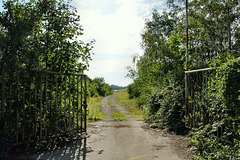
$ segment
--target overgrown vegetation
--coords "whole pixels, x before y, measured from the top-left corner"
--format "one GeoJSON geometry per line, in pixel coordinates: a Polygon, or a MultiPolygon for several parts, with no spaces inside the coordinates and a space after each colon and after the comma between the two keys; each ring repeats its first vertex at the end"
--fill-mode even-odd
{"type": "Polygon", "coordinates": [[[184,107],[183,90],[180,86],[176,87],[169,86],[161,90],[156,90],[148,99],[146,106],[148,109],[148,113],[145,117],[145,121],[146,121],[153,124],[149,125],[154,128],[160,128],[164,129],[166,128],[171,132],[173,132],[177,134],[183,134],[187,131],[182,129],[185,128],[185,124],[183,120],[183,119],[185,112],[184,107]]]}
{"type": "Polygon", "coordinates": [[[132,116],[138,119],[139,120],[143,120],[144,113],[144,109],[143,108],[139,108],[136,103],[136,100],[135,99],[131,99],[130,100],[129,95],[126,90],[121,90],[117,92],[120,94],[116,96],[116,102],[121,105],[126,107],[129,111],[131,115],[132,116]]]}
{"type": "Polygon", "coordinates": [[[70,5],[70,1],[59,0],[59,1],[52,0],[36,1],[31,1],[27,2],[23,1],[7,0],[9,1],[3,1],[3,6],[4,10],[0,13],[0,22],[1,26],[0,33],[0,48],[1,66],[10,70],[18,67],[30,69],[46,70],[51,71],[77,73],[81,73],[88,68],[88,63],[91,58],[91,50],[93,45],[93,41],[89,43],[84,43],[80,38],[83,34],[83,30],[80,24],[80,17],[77,13],[76,8],[70,5]]]}
{"type": "Polygon", "coordinates": [[[87,115],[88,120],[104,120],[106,118],[102,111],[101,110],[101,101],[102,97],[90,97],[88,103],[88,117],[87,115]]]}
{"type": "Polygon", "coordinates": [[[210,122],[206,125],[202,125],[197,129],[192,131],[191,134],[192,137],[188,145],[193,148],[194,148],[195,158],[218,159],[228,159],[240,157],[240,151],[239,147],[240,143],[240,111],[239,107],[240,103],[240,86],[239,82],[240,78],[240,58],[235,59],[226,59],[227,62],[223,64],[218,68],[217,68],[215,80],[211,81],[217,86],[208,90],[209,100],[209,104],[206,108],[206,110],[209,114],[206,120],[210,122]]]}
{"type": "MultiPolygon", "coordinates": [[[[103,97],[111,95],[113,92],[112,88],[109,84],[105,83],[105,81],[103,77],[97,77],[93,79],[91,79],[89,78],[88,92],[89,96],[90,96],[88,102],[88,111],[89,109],[88,118],[90,120],[103,120],[106,118],[104,114],[101,111],[101,100],[103,97]]],[[[110,104],[108,105],[112,105],[114,104],[110,104]]]]}
{"type": "MultiPolygon", "coordinates": [[[[12,144],[18,141],[30,141],[41,139],[42,137],[49,138],[53,135],[58,136],[62,134],[66,128],[74,125],[75,112],[80,108],[73,106],[77,104],[74,102],[78,97],[76,93],[77,90],[84,90],[85,85],[81,86],[75,85],[77,80],[76,76],[73,76],[67,73],[77,73],[82,74],[88,68],[91,58],[94,41],[86,43],[81,40],[81,35],[83,35],[83,30],[80,24],[80,17],[77,13],[76,8],[70,5],[70,1],[61,0],[25,1],[8,0],[2,2],[4,10],[0,12],[0,70],[1,84],[0,91],[1,95],[0,134],[0,158],[8,157],[6,144],[12,144]],[[61,75],[53,76],[43,71],[51,71],[65,73],[61,75]],[[37,70],[41,70],[41,72],[34,72],[37,70]],[[63,109],[64,104],[67,109],[63,109]]],[[[82,92],[82,97],[87,95],[82,92]]],[[[82,77],[80,81],[84,81],[82,77]]]]}
{"type": "MultiPolygon", "coordinates": [[[[239,17],[240,3],[238,0],[225,1],[215,0],[210,1],[198,0],[190,1],[188,5],[188,20],[189,36],[188,57],[186,57],[186,52],[185,48],[186,36],[185,8],[184,1],[168,0],[169,11],[164,11],[162,14],[155,10],[152,14],[152,18],[148,20],[142,33],[142,46],[144,53],[142,56],[134,55],[133,60],[134,67],[127,66],[129,73],[126,75],[135,81],[128,87],[128,92],[131,98],[135,98],[139,107],[146,107],[148,111],[146,115],[145,120],[150,123],[152,127],[157,127],[165,129],[178,134],[186,133],[188,130],[184,124],[185,107],[184,90],[185,86],[184,79],[184,72],[186,69],[190,70],[211,67],[220,67],[217,71],[215,82],[207,82],[217,84],[218,88],[214,88],[208,94],[210,100],[209,103],[205,103],[209,113],[209,122],[201,125],[191,131],[191,138],[189,144],[195,152],[196,158],[217,159],[226,159],[239,157],[239,112],[236,106],[238,106],[239,94],[238,81],[239,83],[239,60],[235,60],[240,56],[239,48],[240,36],[240,21],[239,17]],[[219,129],[222,129],[221,135],[217,134],[219,129]],[[186,64],[186,58],[189,58],[186,64]]],[[[203,102],[197,102],[200,106],[203,102]]]]}
{"type": "Polygon", "coordinates": [[[128,120],[128,119],[122,112],[118,111],[117,112],[113,112],[112,115],[112,119],[116,121],[121,121],[128,120]]]}
{"type": "Polygon", "coordinates": [[[103,77],[97,77],[93,79],[90,79],[89,77],[89,93],[91,97],[96,97],[100,96],[104,97],[112,94],[113,93],[113,89],[112,88],[109,84],[105,83],[105,81],[103,77]]]}

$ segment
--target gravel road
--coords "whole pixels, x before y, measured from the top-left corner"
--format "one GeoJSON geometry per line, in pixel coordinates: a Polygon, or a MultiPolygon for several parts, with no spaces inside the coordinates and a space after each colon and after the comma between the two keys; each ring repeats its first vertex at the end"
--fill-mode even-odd
{"type": "Polygon", "coordinates": [[[40,154],[30,155],[23,159],[44,159],[63,160],[75,159],[77,160],[81,159],[86,160],[180,160],[184,159],[187,155],[187,151],[185,142],[184,137],[173,135],[169,135],[163,134],[162,130],[157,130],[149,129],[147,124],[142,121],[138,121],[130,116],[126,108],[116,103],[115,98],[118,93],[114,94],[104,98],[101,100],[102,106],[102,110],[106,116],[106,120],[102,121],[94,122],[89,123],[88,131],[87,135],[84,135],[82,139],[76,141],[71,145],[61,149],[50,152],[45,152],[40,154]],[[117,111],[124,113],[129,120],[125,121],[112,121],[111,113],[117,111]]]}

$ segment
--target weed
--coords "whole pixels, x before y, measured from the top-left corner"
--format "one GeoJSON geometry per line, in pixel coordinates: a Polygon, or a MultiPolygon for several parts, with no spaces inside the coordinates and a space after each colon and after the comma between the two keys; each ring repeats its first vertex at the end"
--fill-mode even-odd
{"type": "Polygon", "coordinates": [[[112,115],[113,120],[118,121],[128,120],[128,118],[122,113],[118,111],[117,112],[113,112],[112,115]]]}
{"type": "Polygon", "coordinates": [[[114,105],[112,101],[111,103],[110,100],[107,104],[107,105],[112,106],[114,105]]]}
{"type": "Polygon", "coordinates": [[[87,117],[89,121],[90,120],[103,120],[105,119],[105,115],[102,113],[101,108],[101,101],[102,97],[92,97],[90,98],[89,99],[88,104],[88,108],[89,112],[87,117]]]}
{"type": "Polygon", "coordinates": [[[140,120],[143,120],[143,116],[145,113],[143,110],[138,107],[137,106],[136,101],[135,103],[135,99],[129,99],[129,96],[127,92],[125,91],[118,91],[118,93],[120,93],[116,98],[116,102],[121,105],[123,106],[127,106],[126,107],[129,111],[132,116],[140,120]]]}

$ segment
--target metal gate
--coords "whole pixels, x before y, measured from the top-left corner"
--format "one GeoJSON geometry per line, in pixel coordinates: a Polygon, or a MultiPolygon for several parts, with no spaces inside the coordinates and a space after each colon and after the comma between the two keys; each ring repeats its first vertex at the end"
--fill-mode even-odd
{"type": "Polygon", "coordinates": [[[86,104],[87,96],[87,90],[86,75],[73,73],[64,73],[44,71],[22,69],[10,70],[2,68],[0,76],[1,81],[0,90],[1,97],[0,100],[1,107],[0,114],[1,123],[0,130],[1,136],[5,137],[8,142],[18,143],[21,142],[39,140],[47,138],[54,135],[59,136],[66,133],[73,133],[86,132],[87,128],[86,120],[87,102],[86,104]]]}
{"type": "Polygon", "coordinates": [[[209,123],[210,120],[209,115],[208,105],[209,99],[208,91],[212,88],[213,88],[215,84],[211,82],[215,76],[215,69],[213,68],[206,68],[204,69],[200,69],[196,70],[188,71],[185,72],[185,102],[186,106],[185,113],[185,121],[186,127],[191,128],[197,128],[202,124],[204,125],[209,123]]]}

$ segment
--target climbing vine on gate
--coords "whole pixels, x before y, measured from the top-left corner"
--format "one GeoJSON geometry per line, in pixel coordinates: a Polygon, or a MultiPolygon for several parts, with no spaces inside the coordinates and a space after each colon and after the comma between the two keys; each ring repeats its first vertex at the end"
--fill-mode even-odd
{"type": "Polygon", "coordinates": [[[189,146],[191,146],[195,153],[196,157],[202,157],[208,159],[228,159],[232,157],[240,157],[240,151],[239,147],[240,143],[240,107],[239,109],[240,103],[240,58],[235,58],[237,59],[232,59],[227,62],[222,64],[216,71],[216,75],[214,80],[211,81],[216,85],[208,91],[208,96],[209,102],[206,108],[209,114],[209,123],[201,126],[197,129],[193,130],[191,134],[192,136],[189,142],[189,146]]]}

